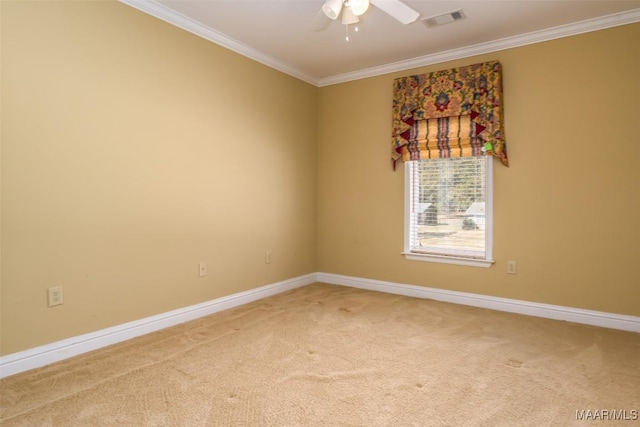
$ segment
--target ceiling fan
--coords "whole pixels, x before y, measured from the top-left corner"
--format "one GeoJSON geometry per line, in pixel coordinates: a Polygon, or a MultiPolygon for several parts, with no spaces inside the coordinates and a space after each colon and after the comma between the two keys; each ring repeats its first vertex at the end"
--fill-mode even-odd
{"type": "Polygon", "coordinates": [[[342,15],[341,20],[342,24],[348,25],[359,22],[359,17],[367,11],[371,3],[376,7],[402,23],[406,25],[416,21],[421,14],[399,0],[326,0],[310,25],[310,30],[315,31],[321,31],[327,28],[331,21],[336,19],[342,15]]]}

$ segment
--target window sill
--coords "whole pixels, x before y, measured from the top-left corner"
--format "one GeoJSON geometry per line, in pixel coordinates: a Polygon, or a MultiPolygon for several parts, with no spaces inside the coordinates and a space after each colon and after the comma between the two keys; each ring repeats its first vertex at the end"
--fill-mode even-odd
{"type": "Polygon", "coordinates": [[[416,261],[421,261],[441,263],[460,265],[487,268],[491,266],[494,262],[493,260],[476,259],[450,256],[443,256],[428,254],[421,254],[410,252],[402,252],[406,259],[416,261]]]}

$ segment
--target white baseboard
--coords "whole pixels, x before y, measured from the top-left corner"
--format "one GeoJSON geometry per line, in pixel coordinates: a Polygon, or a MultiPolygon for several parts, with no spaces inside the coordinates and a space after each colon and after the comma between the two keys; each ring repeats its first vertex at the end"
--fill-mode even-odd
{"type": "Polygon", "coordinates": [[[301,276],[198,304],[138,320],[86,334],[70,338],[34,348],[0,357],[0,379],[5,377],[40,367],[78,355],[159,330],[244,304],[316,282],[316,274],[312,273],[307,275],[301,276]]]}
{"type": "Polygon", "coordinates": [[[404,284],[347,276],[325,273],[317,273],[317,282],[339,285],[408,296],[429,299],[502,311],[590,325],[635,332],[640,332],[640,317],[602,312],[561,306],[517,300],[497,297],[404,284]]]}
{"type": "Polygon", "coordinates": [[[567,321],[640,333],[640,317],[616,314],[496,297],[404,284],[320,272],[305,275],[187,307],[116,326],[0,357],[0,378],[40,367],[78,355],[172,326],[297,288],[318,282],[428,299],[558,320],[567,321]]]}

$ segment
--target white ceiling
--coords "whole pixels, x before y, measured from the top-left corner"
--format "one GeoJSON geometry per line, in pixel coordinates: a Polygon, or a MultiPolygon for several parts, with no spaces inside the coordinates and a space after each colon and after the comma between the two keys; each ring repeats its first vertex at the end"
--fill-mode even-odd
{"type": "Polygon", "coordinates": [[[412,24],[404,25],[373,6],[360,18],[359,32],[355,33],[351,26],[349,43],[345,41],[345,27],[336,19],[324,31],[314,32],[308,28],[324,2],[323,0],[120,0],[127,4],[279,70],[318,86],[323,86],[356,79],[474,55],[640,21],[640,0],[546,0],[458,1],[404,0],[405,4],[420,12],[421,16],[412,24]],[[467,19],[429,29],[421,20],[433,16],[453,11],[462,9],[467,19]]]}

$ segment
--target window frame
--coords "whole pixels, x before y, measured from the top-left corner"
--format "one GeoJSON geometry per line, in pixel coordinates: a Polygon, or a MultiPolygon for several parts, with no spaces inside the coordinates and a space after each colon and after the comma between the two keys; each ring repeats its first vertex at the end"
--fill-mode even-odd
{"type": "Polygon", "coordinates": [[[495,262],[493,259],[493,156],[485,156],[485,258],[474,258],[443,254],[427,254],[411,252],[410,247],[411,219],[411,191],[412,171],[417,161],[404,161],[405,174],[404,217],[404,249],[401,253],[409,260],[451,264],[478,267],[488,268],[495,262]]]}

